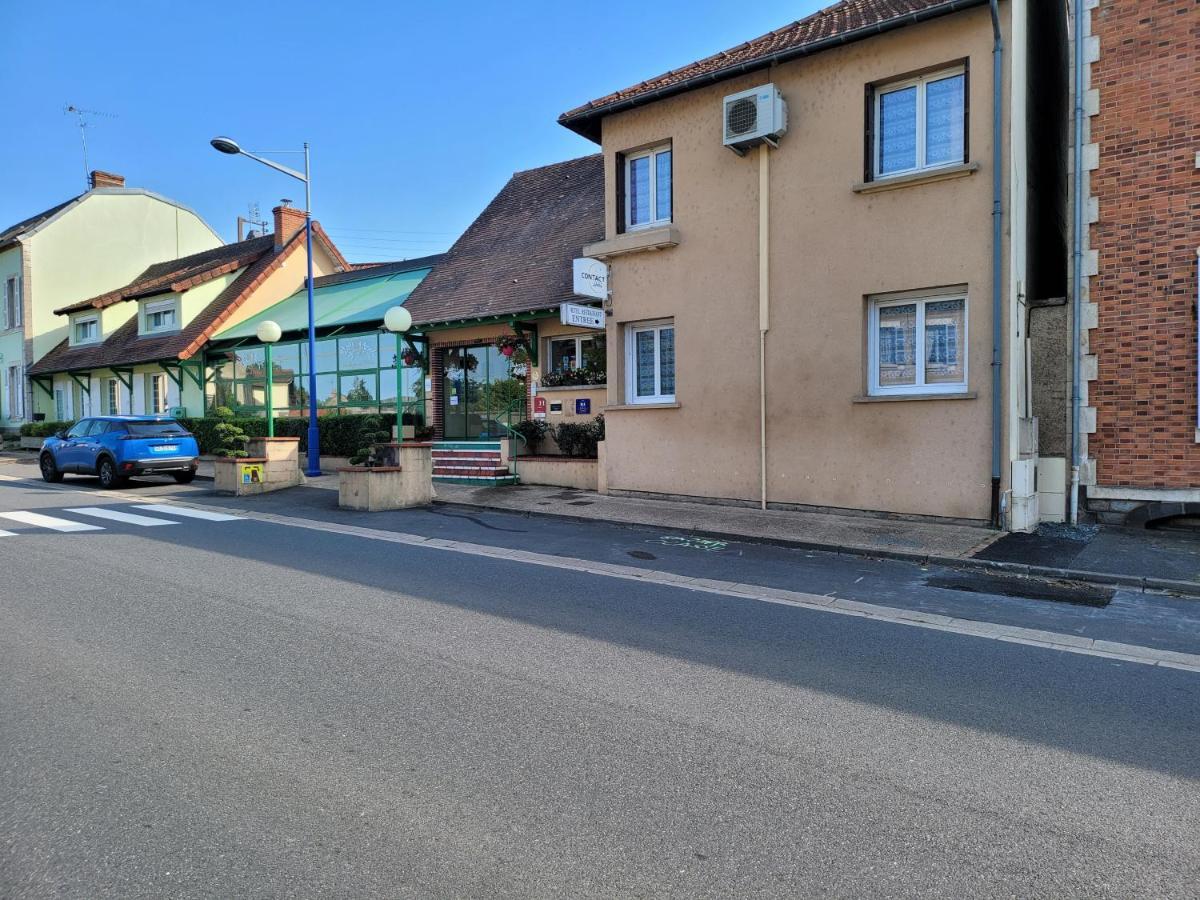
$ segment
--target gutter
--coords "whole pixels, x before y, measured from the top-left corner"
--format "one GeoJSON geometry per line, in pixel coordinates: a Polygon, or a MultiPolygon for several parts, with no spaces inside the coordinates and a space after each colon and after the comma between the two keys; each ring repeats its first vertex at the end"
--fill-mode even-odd
{"type": "Polygon", "coordinates": [[[946,0],[938,5],[796,47],[789,48],[729,66],[713,72],[702,74],[634,96],[572,114],[564,114],[558,118],[558,123],[594,142],[599,142],[599,127],[590,127],[605,116],[640,106],[703,86],[727,80],[738,75],[763,69],[781,63],[815,54],[836,47],[856,42],[863,39],[988,3],[990,0],[946,0]]]}
{"type": "Polygon", "coordinates": [[[993,526],[998,528],[1002,526],[1001,496],[1002,466],[1002,407],[1001,403],[1002,385],[1002,244],[1003,212],[1002,201],[1003,179],[1002,165],[1003,159],[1002,139],[1003,119],[1003,40],[1000,27],[998,0],[989,0],[994,39],[993,54],[993,127],[992,280],[992,428],[991,519],[993,526]]]}
{"type": "Polygon", "coordinates": [[[1082,400],[1081,395],[1082,339],[1083,244],[1084,240],[1083,165],[1083,152],[1085,117],[1084,91],[1085,87],[1083,29],[1085,19],[1082,0],[1074,0],[1074,90],[1075,96],[1073,154],[1073,178],[1074,202],[1073,219],[1072,330],[1071,458],[1068,521],[1072,526],[1079,523],[1079,503],[1082,438],[1082,400]]]}

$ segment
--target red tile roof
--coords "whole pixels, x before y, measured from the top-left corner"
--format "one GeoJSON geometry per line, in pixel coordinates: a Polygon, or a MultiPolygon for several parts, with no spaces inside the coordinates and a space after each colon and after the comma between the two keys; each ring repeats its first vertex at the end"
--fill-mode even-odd
{"type": "Polygon", "coordinates": [[[983,4],[989,0],[842,0],[834,4],[782,28],[729,49],[600,98],[562,114],[559,123],[592,140],[599,141],[601,118],[605,115],[762,68],[771,63],[804,56],[916,22],[983,4]]]}

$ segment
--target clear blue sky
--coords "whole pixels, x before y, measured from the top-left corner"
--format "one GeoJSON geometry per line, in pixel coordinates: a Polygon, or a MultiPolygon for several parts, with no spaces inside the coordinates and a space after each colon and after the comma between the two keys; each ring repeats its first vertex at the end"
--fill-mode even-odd
{"type": "Polygon", "coordinates": [[[151,188],[196,209],[228,241],[236,235],[236,217],[256,200],[266,216],[282,196],[302,204],[303,186],[248,160],[219,155],[207,143],[214,134],[229,134],[250,150],[312,145],[315,213],[353,261],[403,258],[446,249],[515,171],[587,154],[597,148],[555,123],[561,111],[786,24],[826,4],[818,0],[745,4],[708,0],[650,4],[617,0],[601,5],[545,0],[505,5],[494,3],[294,2],[186,3],[112,1],[104,4],[75,2],[27,3],[8,11],[0,48],[0,68],[6,139],[0,142],[0,228],[82,191],[83,165],[77,122],[62,112],[67,103],[116,116],[92,117],[87,132],[90,166],[124,174],[130,185],[151,188]]]}

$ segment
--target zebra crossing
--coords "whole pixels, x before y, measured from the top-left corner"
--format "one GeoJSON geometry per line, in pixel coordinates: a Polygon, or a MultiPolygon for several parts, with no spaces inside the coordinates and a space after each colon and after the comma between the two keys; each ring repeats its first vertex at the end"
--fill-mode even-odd
{"type": "Polygon", "coordinates": [[[48,531],[66,534],[103,531],[114,525],[120,525],[151,528],[199,522],[218,523],[242,521],[245,517],[166,504],[143,504],[136,504],[77,507],[38,511],[28,510],[0,511],[0,535],[0,539],[48,531]]]}

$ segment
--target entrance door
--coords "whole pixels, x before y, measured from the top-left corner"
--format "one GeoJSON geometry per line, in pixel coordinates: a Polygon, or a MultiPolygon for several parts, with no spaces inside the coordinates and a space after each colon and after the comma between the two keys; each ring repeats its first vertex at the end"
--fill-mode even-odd
{"type": "Polygon", "coordinates": [[[505,436],[505,425],[511,417],[513,424],[524,417],[523,407],[526,391],[524,382],[512,377],[510,364],[507,358],[491,345],[445,349],[442,399],[444,437],[449,440],[495,439],[505,436]]]}

